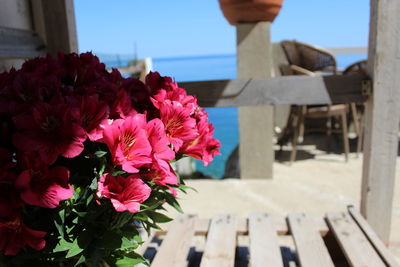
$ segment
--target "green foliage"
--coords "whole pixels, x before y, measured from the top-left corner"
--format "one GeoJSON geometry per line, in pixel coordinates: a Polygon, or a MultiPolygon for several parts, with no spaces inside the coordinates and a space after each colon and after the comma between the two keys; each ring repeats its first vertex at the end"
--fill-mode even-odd
{"type": "MultiPolygon", "coordinates": [[[[73,197],[60,203],[61,205],[54,209],[46,209],[28,205],[24,207],[25,221],[31,222],[30,226],[36,229],[42,229],[47,232],[46,239],[46,248],[41,251],[36,251],[28,247],[25,253],[21,253],[16,257],[5,256],[0,254],[0,267],[19,266],[95,266],[101,266],[103,262],[116,267],[132,266],[139,263],[147,264],[145,259],[134,251],[142,244],[140,230],[149,232],[153,229],[161,229],[159,225],[173,220],[166,215],[164,205],[169,204],[181,213],[182,211],[177,199],[168,188],[154,184],[150,181],[145,181],[152,191],[150,197],[142,204],[139,212],[133,214],[128,212],[116,212],[109,199],[100,198],[96,196],[99,179],[106,170],[114,176],[120,175],[124,177],[129,174],[119,169],[109,166],[109,155],[107,148],[101,147],[93,143],[87,143],[85,147],[85,152],[72,162],[70,159],[61,158],[59,164],[68,167],[73,175],[70,178],[74,191],[73,197]],[[47,218],[53,218],[49,222],[47,218]]],[[[186,193],[189,188],[180,180],[180,185],[173,189],[186,193]]]]}

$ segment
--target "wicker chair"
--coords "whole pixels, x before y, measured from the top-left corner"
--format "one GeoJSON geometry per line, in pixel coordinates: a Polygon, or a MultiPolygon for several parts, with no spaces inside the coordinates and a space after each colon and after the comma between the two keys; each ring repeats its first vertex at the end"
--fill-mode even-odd
{"type": "MultiPolygon", "coordinates": [[[[333,118],[339,118],[341,122],[341,127],[340,131],[343,136],[345,159],[348,160],[349,146],[347,124],[347,114],[348,106],[344,104],[337,105],[303,106],[291,106],[291,110],[286,127],[279,138],[278,143],[281,147],[287,142],[291,142],[292,148],[289,162],[293,162],[296,158],[298,140],[303,138],[305,130],[305,120],[312,119],[326,119],[326,128],[328,152],[330,149],[330,138],[333,132],[337,132],[338,129],[334,129],[332,122],[333,118]]],[[[281,44],[287,58],[288,65],[281,66],[282,75],[307,75],[312,76],[321,75],[336,74],[337,72],[335,57],[330,53],[326,51],[307,44],[296,41],[282,41],[281,44]]],[[[307,129],[307,131],[318,130],[322,130],[320,129],[307,129]]]]}

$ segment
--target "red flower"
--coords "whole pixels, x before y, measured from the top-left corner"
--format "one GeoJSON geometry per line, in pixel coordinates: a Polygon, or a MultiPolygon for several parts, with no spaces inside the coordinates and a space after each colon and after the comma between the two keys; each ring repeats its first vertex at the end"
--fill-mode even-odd
{"type": "Polygon", "coordinates": [[[109,111],[108,105],[104,102],[99,100],[97,95],[86,95],[80,98],[80,113],[79,120],[80,124],[85,130],[89,139],[93,142],[102,138],[104,128],[107,124],[108,115],[109,111]]]}
{"type": "Polygon", "coordinates": [[[163,104],[160,105],[160,117],[165,126],[166,134],[170,142],[173,146],[174,151],[178,151],[184,143],[194,139],[199,135],[196,128],[196,120],[190,116],[190,110],[183,107],[180,103],[173,101],[166,100],[163,104]]]}
{"type": "Polygon", "coordinates": [[[47,234],[45,232],[33,230],[24,225],[22,222],[21,216],[17,215],[10,219],[4,221],[0,221],[0,251],[5,255],[17,255],[20,250],[25,250],[27,245],[36,250],[42,250],[45,246],[46,243],[43,237],[47,234]]]}
{"type": "Polygon", "coordinates": [[[161,160],[168,161],[175,159],[175,154],[173,150],[169,146],[170,143],[166,135],[164,125],[160,119],[153,119],[147,123],[147,135],[150,143],[152,147],[152,151],[153,157],[161,160]]]}
{"type": "Polygon", "coordinates": [[[73,188],[68,184],[69,176],[69,170],[64,167],[59,166],[49,169],[43,165],[42,166],[25,170],[19,175],[16,182],[16,186],[21,193],[20,193],[22,200],[28,204],[48,208],[54,208],[58,206],[60,201],[71,198],[73,194],[73,188]]]}
{"type": "Polygon", "coordinates": [[[220,142],[215,138],[213,138],[214,133],[214,129],[211,123],[208,123],[206,113],[204,113],[197,125],[199,136],[190,142],[186,143],[179,151],[179,153],[188,155],[203,161],[205,167],[213,160],[215,155],[219,155],[220,153],[219,149],[221,146],[220,142]]]}
{"type": "Polygon", "coordinates": [[[60,103],[53,103],[52,105],[45,103],[38,103],[33,109],[31,115],[21,115],[14,118],[15,125],[19,131],[13,135],[13,142],[15,146],[23,151],[38,151],[42,160],[48,164],[54,163],[59,155],[69,158],[73,158],[81,153],[83,149],[83,143],[86,139],[86,132],[79,124],[75,122],[76,118],[73,117],[71,108],[64,104],[60,103]]]}
{"type": "Polygon", "coordinates": [[[114,119],[125,118],[129,116],[132,116],[138,112],[134,109],[133,109],[131,104],[131,100],[128,94],[125,90],[120,90],[116,93],[116,97],[114,101],[111,106],[110,117],[110,119],[114,119]]]}
{"type": "Polygon", "coordinates": [[[138,168],[148,163],[152,163],[151,154],[152,148],[147,137],[146,130],[146,117],[142,114],[136,114],[136,115],[116,120],[112,124],[105,127],[103,134],[103,141],[109,148],[114,165],[121,165],[123,170],[127,172],[134,173],[139,172],[138,168]]]}
{"type": "Polygon", "coordinates": [[[168,162],[161,160],[155,160],[151,166],[150,171],[142,174],[142,177],[148,180],[150,180],[156,184],[168,187],[174,195],[176,195],[176,191],[169,185],[178,185],[178,179],[170,164],[168,162]]]}
{"type": "Polygon", "coordinates": [[[171,77],[163,76],[162,76],[157,72],[151,72],[146,76],[145,80],[145,84],[149,87],[152,94],[157,94],[158,90],[163,89],[167,90],[168,91],[172,91],[179,87],[178,86],[176,82],[173,81],[171,77]]]}
{"type": "Polygon", "coordinates": [[[97,197],[104,197],[110,199],[116,211],[119,212],[128,211],[132,213],[137,213],[140,209],[140,203],[144,202],[150,195],[152,189],[146,185],[139,177],[138,175],[131,175],[125,178],[126,177],[119,176],[115,177],[110,174],[104,174],[98,183],[98,188],[97,197]]]}

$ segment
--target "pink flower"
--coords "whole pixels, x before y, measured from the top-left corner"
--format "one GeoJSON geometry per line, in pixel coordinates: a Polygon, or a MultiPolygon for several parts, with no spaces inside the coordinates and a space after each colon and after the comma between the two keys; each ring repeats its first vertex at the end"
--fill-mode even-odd
{"type": "Polygon", "coordinates": [[[150,180],[156,184],[168,187],[174,195],[176,195],[176,191],[169,185],[178,185],[178,179],[170,164],[167,162],[163,160],[155,160],[151,166],[150,171],[145,173],[141,174],[144,179],[150,180]]]}
{"type": "Polygon", "coordinates": [[[80,115],[79,120],[80,124],[85,130],[89,139],[92,141],[95,141],[101,139],[103,134],[103,130],[107,122],[109,110],[108,105],[104,102],[98,100],[98,95],[84,95],[80,100],[80,115]]]}
{"type": "Polygon", "coordinates": [[[110,174],[104,174],[100,179],[98,186],[97,197],[104,197],[110,199],[116,211],[119,212],[128,211],[132,213],[137,213],[140,209],[140,203],[144,202],[150,195],[152,189],[144,183],[139,177],[138,175],[131,175],[127,177],[119,176],[115,177],[110,174]]]}
{"type": "Polygon", "coordinates": [[[73,117],[71,108],[64,104],[60,103],[47,104],[42,102],[37,104],[33,109],[31,114],[16,116],[14,120],[18,132],[13,135],[13,142],[16,147],[23,151],[38,151],[42,160],[48,164],[54,163],[59,155],[69,158],[72,158],[80,154],[83,149],[83,143],[86,139],[86,132],[79,124],[75,122],[76,118],[73,117]]]}
{"type": "Polygon", "coordinates": [[[170,142],[173,146],[174,151],[178,151],[184,143],[194,139],[199,135],[196,128],[196,120],[189,115],[191,111],[183,107],[180,103],[173,101],[166,100],[160,107],[160,117],[165,126],[166,134],[170,142]]]}
{"type": "Polygon", "coordinates": [[[28,204],[48,208],[54,208],[58,206],[60,201],[71,198],[73,194],[73,188],[68,184],[69,176],[69,171],[67,168],[58,166],[48,170],[46,166],[42,166],[39,168],[34,168],[23,171],[18,177],[16,181],[16,186],[20,192],[21,199],[28,204]]]}
{"type": "Polygon", "coordinates": [[[138,168],[148,163],[152,163],[151,154],[152,148],[149,142],[146,132],[146,117],[142,114],[136,114],[136,115],[116,120],[112,124],[105,127],[103,134],[103,141],[109,148],[114,165],[121,165],[123,170],[127,172],[134,173],[139,172],[138,168]]]}
{"type": "Polygon", "coordinates": [[[132,116],[138,112],[132,107],[131,100],[128,94],[125,90],[120,90],[116,93],[116,97],[114,101],[111,106],[110,117],[110,119],[114,119],[125,118],[129,116],[132,116]]]}
{"type": "Polygon", "coordinates": [[[203,161],[205,167],[213,160],[215,155],[219,155],[220,153],[219,149],[221,146],[220,142],[215,138],[213,138],[214,133],[214,129],[211,123],[208,123],[207,119],[207,115],[202,115],[197,125],[199,136],[190,142],[187,143],[179,149],[179,153],[188,155],[203,161]]]}
{"type": "Polygon", "coordinates": [[[173,81],[171,77],[164,76],[166,77],[161,76],[158,72],[151,72],[146,76],[145,80],[145,84],[149,87],[152,94],[157,94],[158,90],[163,89],[167,90],[168,91],[172,91],[179,87],[178,86],[176,82],[173,81]]]}
{"type": "Polygon", "coordinates": [[[46,243],[43,237],[47,234],[45,232],[33,230],[24,225],[20,215],[14,217],[4,221],[0,221],[0,251],[5,255],[17,255],[20,250],[25,250],[27,245],[36,250],[41,250],[45,247],[46,243]]]}
{"type": "Polygon", "coordinates": [[[166,135],[164,125],[160,119],[153,119],[147,123],[147,133],[149,141],[152,147],[152,152],[153,156],[160,160],[169,161],[175,159],[175,154],[173,150],[169,146],[170,143],[166,135]]]}

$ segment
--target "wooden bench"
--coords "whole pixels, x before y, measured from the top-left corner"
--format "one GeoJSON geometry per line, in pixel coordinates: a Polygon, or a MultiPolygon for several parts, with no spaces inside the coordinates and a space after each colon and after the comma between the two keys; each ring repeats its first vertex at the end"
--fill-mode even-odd
{"type": "Polygon", "coordinates": [[[394,257],[359,213],[353,207],[349,207],[347,212],[335,213],[328,213],[325,218],[317,218],[304,214],[289,214],[286,218],[262,214],[252,214],[247,219],[242,219],[230,214],[215,216],[211,219],[200,219],[193,215],[182,215],[166,226],[165,230],[156,232],[144,243],[139,252],[151,261],[151,267],[194,266],[208,267],[249,266],[277,267],[290,266],[316,267],[335,266],[369,266],[373,267],[384,266],[398,267],[399,265],[394,257]]]}

